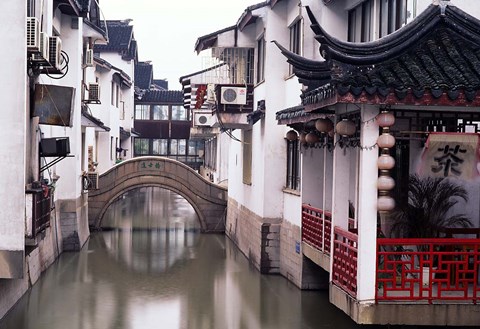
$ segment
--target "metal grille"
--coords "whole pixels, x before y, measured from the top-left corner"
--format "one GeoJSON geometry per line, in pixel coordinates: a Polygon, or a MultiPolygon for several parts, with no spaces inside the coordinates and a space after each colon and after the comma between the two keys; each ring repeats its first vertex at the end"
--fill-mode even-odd
{"type": "Polygon", "coordinates": [[[204,57],[202,65],[205,69],[202,75],[201,81],[205,83],[224,84],[254,84],[254,48],[241,48],[235,47],[233,48],[212,48],[212,57],[204,57]]]}
{"type": "Polygon", "coordinates": [[[42,192],[38,192],[33,194],[32,234],[34,238],[39,232],[44,230],[50,226],[51,200],[51,190],[45,186],[42,192]]]}

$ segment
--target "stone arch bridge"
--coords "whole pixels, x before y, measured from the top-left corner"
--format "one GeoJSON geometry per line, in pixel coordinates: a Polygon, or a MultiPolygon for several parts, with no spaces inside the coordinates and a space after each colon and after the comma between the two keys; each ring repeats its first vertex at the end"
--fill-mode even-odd
{"type": "Polygon", "coordinates": [[[195,171],[181,162],[163,157],[148,156],[134,158],[121,162],[99,176],[99,189],[89,191],[88,201],[89,225],[99,229],[103,217],[108,206],[124,193],[130,190],[141,187],[162,187],[177,193],[185,198],[195,210],[199,219],[202,232],[224,232],[225,228],[224,218],[226,213],[227,201],[227,188],[212,183],[201,176],[195,171]]]}

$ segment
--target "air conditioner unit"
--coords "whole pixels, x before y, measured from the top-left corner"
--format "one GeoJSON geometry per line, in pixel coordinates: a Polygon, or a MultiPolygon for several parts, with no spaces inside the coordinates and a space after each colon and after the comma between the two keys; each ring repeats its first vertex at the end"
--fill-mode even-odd
{"type": "Polygon", "coordinates": [[[93,51],[93,49],[88,49],[86,50],[85,59],[85,66],[91,67],[94,66],[93,51]]]}
{"type": "Polygon", "coordinates": [[[100,102],[100,87],[99,83],[89,83],[88,88],[88,101],[91,102],[100,102]]]}
{"type": "Polygon", "coordinates": [[[62,45],[61,40],[60,38],[56,36],[51,36],[53,37],[49,37],[49,61],[50,65],[58,70],[62,69],[61,68],[62,62],[62,45]]]}
{"type": "Polygon", "coordinates": [[[207,113],[198,112],[194,112],[193,115],[193,126],[208,126],[212,127],[215,122],[216,117],[209,112],[207,113]]]}
{"type": "Polygon", "coordinates": [[[52,138],[42,138],[40,142],[40,155],[43,157],[63,157],[67,156],[70,152],[69,137],[54,137],[52,138]]]}
{"type": "Polygon", "coordinates": [[[39,52],[32,54],[31,59],[32,61],[39,62],[48,62],[49,58],[49,37],[46,32],[41,32],[40,35],[40,43],[39,52]]]}
{"type": "Polygon", "coordinates": [[[247,96],[247,88],[245,87],[221,87],[221,98],[220,103],[223,104],[244,105],[246,104],[247,96]]]}
{"type": "Polygon", "coordinates": [[[87,172],[87,173],[83,175],[83,189],[86,190],[97,190],[99,187],[99,174],[96,172],[87,172]]]}
{"type": "Polygon", "coordinates": [[[36,52],[40,51],[40,27],[39,20],[35,17],[27,17],[26,27],[27,31],[27,52],[36,52]]]}

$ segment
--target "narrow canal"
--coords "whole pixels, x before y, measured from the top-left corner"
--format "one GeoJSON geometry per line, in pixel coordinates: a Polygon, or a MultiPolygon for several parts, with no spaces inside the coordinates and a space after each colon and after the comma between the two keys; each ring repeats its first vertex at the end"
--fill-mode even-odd
{"type": "Polygon", "coordinates": [[[229,239],[221,235],[199,234],[198,221],[192,207],[181,197],[171,192],[158,188],[143,188],[125,194],[108,211],[102,225],[107,229],[93,234],[80,253],[64,253],[0,323],[0,328],[70,329],[173,328],[203,329],[332,328],[365,328],[354,324],[348,317],[329,303],[327,292],[311,291],[301,291],[281,276],[263,275],[250,266],[243,254],[236,249],[229,239]]]}

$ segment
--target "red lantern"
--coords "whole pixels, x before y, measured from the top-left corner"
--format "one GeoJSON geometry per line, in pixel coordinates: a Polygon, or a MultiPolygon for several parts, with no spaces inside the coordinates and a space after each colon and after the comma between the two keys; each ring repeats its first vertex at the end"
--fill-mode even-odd
{"type": "Polygon", "coordinates": [[[347,119],[343,119],[342,121],[338,122],[336,126],[336,130],[337,134],[338,134],[345,137],[354,135],[356,131],[356,128],[355,123],[347,119]]]}
{"type": "Polygon", "coordinates": [[[301,132],[299,136],[299,140],[301,144],[305,144],[306,142],[306,134],[305,132],[301,132]]]}
{"type": "Polygon", "coordinates": [[[318,135],[313,132],[311,132],[306,135],[306,142],[309,144],[313,144],[318,143],[319,139],[318,135]]]}
{"type": "Polygon", "coordinates": [[[322,133],[326,133],[332,130],[333,128],[333,123],[330,119],[326,118],[320,118],[316,120],[315,125],[316,130],[317,130],[322,133]]]}
{"type": "Polygon", "coordinates": [[[298,136],[297,132],[295,130],[292,130],[288,131],[286,135],[286,139],[289,141],[293,141],[297,140],[298,136]]]}

